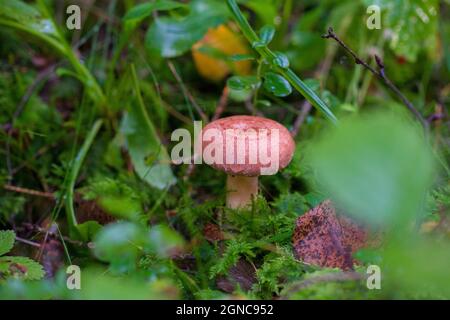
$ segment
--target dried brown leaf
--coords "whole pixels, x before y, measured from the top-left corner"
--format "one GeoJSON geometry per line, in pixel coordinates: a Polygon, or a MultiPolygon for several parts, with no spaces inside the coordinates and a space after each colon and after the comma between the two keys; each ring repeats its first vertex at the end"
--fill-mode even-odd
{"type": "Polygon", "coordinates": [[[293,244],[296,257],[305,263],[323,267],[338,268],[345,270],[353,269],[354,260],[351,255],[367,244],[368,238],[368,231],[349,218],[344,216],[337,216],[336,211],[330,200],[326,200],[302,216],[298,218],[293,238],[293,244]]]}

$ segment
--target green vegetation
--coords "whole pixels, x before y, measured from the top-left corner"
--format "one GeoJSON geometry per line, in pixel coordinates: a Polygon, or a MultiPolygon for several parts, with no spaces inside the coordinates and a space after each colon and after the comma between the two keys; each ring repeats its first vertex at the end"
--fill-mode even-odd
{"type": "Polygon", "coordinates": [[[449,182],[450,4],[448,0],[376,0],[338,0],[316,1],[268,0],[112,1],[81,5],[82,30],[68,30],[66,8],[57,0],[0,0],[0,299],[212,299],[235,298],[258,299],[450,299],[450,187],[449,182]],[[276,120],[292,131],[297,147],[290,165],[275,176],[260,176],[261,193],[248,208],[233,210],[225,207],[225,174],[205,165],[171,165],[172,131],[182,127],[194,133],[194,121],[207,122],[231,115],[257,115],[276,120]],[[376,232],[378,239],[352,255],[358,262],[351,271],[306,264],[295,254],[292,239],[296,231],[297,219],[329,198],[337,209],[376,232]],[[366,270],[369,265],[381,266],[382,290],[369,290],[366,286],[366,270]],[[81,291],[66,288],[66,266],[77,265],[81,268],[81,291]],[[366,23],[368,5],[381,6],[381,29],[368,30],[366,23]],[[323,38],[330,26],[339,39],[323,38]],[[368,65],[355,63],[349,49],[368,65]]]}

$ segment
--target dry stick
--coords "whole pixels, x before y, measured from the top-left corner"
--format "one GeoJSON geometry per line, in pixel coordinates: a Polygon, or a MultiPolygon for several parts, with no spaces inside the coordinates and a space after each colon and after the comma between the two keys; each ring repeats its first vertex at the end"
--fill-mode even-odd
{"type": "Polygon", "coordinates": [[[229,94],[229,90],[227,86],[225,86],[223,90],[222,94],[216,109],[214,116],[213,115],[212,121],[219,119],[225,110],[228,103],[229,94]]]}
{"type": "Polygon", "coordinates": [[[417,119],[423,126],[428,131],[428,124],[423,117],[413,105],[406,97],[392,82],[387,76],[385,72],[385,67],[380,57],[375,54],[375,58],[379,71],[376,70],[364,61],[335,34],[333,28],[329,27],[328,33],[322,36],[322,38],[329,39],[333,39],[343,48],[354,58],[356,64],[361,65],[367,69],[385,83],[386,86],[394,92],[403,103],[417,119]]]}
{"type": "Polygon", "coordinates": [[[175,67],[171,61],[168,61],[167,63],[171,72],[179,84],[189,100],[192,104],[202,119],[203,123],[207,123],[209,122],[208,118],[201,108],[196,102],[194,98],[190,92],[184,87],[182,78],[181,77],[178,73],[175,67]]]}
{"type": "Polygon", "coordinates": [[[16,236],[15,239],[16,240],[23,243],[28,244],[28,245],[40,248],[41,246],[40,244],[26,239],[24,239],[20,237],[16,236]]]}
{"type": "Polygon", "coordinates": [[[10,191],[25,194],[29,195],[42,197],[52,199],[54,200],[55,199],[55,195],[53,193],[43,192],[25,188],[14,186],[9,184],[5,184],[7,185],[4,185],[4,189],[10,191]]]}
{"type": "MultiPolygon", "coordinates": [[[[47,233],[47,231],[50,236],[56,237],[60,237],[59,236],[56,232],[51,230],[46,230],[49,228],[43,228],[37,225],[36,225],[29,223],[24,223],[22,224],[24,227],[17,228],[16,230],[22,230],[24,229],[34,231],[40,233],[47,233]]],[[[88,246],[88,243],[85,243],[81,241],[71,239],[71,238],[64,236],[62,236],[63,240],[74,245],[81,246],[88,246]]]]}
{"type": "Polygon", "coordinates": [[[302,126],[308,115],[312,109],[312,106],[310,102],[306,100],[302,104],[300,113],[294,123],[293,128],[291,131],[291,135],[295,138],[298,134],[302,126]]]}

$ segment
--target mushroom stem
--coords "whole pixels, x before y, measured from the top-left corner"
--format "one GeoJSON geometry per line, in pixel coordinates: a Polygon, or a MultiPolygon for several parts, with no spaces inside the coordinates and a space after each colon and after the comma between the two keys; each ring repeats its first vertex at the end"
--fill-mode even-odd
{"type": "Polygon", "coordinates": [[[246,207],[252,203],[252,197],[256,197],[258,193],[258,177],[235,176],[227,175],[227,199],[226,204],[228,208],[236,209],[246,207]]]}

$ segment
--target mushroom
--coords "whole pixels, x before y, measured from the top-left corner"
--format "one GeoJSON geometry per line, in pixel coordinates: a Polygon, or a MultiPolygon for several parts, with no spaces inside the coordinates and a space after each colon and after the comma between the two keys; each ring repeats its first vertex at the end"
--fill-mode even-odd
{"type": "Polygon", "coordinates": [[[203,128],[201,136],[202,140],[203,158],[205,163],[218,170],[224,171],[227,175],[227,198],[226,203],[227,207],[235,209],[245,207],[252,203],[252,199],[258,194],[258,176],[275,174],[290,163],[295,149],[295,143],[290,133],[284,126],[273,120],[254,116],[233,116],[213,121],[203,128]]]}

